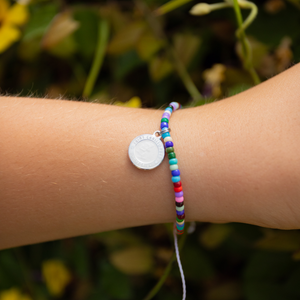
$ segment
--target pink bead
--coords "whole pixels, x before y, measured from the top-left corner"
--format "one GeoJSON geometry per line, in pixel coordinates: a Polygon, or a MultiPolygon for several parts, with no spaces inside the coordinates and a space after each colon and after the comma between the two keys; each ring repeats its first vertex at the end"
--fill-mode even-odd
{"type": "Polygon", "coordinates": [[[178,202],[179,202],[179,203],[184,201],[184,197],[175,197],[175,201],[178,202]]]}

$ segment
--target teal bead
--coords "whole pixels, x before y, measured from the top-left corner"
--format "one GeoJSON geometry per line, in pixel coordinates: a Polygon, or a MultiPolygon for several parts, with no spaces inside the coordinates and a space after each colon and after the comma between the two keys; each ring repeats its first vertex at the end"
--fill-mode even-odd
{"type": "Polygon", "coordinates": [[[171,178],[173,183],[179,182],[181,180],[180,176],[172,176],[172,178],[171,178]]]}
{"type": "Polygon", "coordinates": [[[173,171],[178,170],[178,165],[177,164],[175,165],[170,165],[170,170],[173,171]]]}
{"type": "Polygon", "coordinates": [[[172,158],[174,159],[170,159],[169,162],[170,165],[174,165],[178,163],[178,162],[177,158],[172,158]]]}
{"type": "Polygon", "coordinates": [[[162,137],[163,139],[167,137],[170,137],[170,133],[168,132],[164,133],[163,132],[162,137]]]}
{"type": "Polygon", "coordinates": [[[162,118],[161,121],[162,124],[164,122],[169,123],[169,120],[166,118],[162,118]]]}

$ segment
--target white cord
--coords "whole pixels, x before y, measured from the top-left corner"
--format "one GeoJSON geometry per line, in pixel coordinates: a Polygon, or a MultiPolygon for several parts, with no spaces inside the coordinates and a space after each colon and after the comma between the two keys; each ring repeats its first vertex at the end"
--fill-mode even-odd
{"type": "Polygon", "coordinates": [[[178,246],[178,241],[176,231],[176,227],[174,227],[173,232],[175,247],[176,256],[181,276],[183,289],[183,298],[181,299],[185,300],[186,298],[186,287],[184,274],[180,259],[180,256],[178,246]]]}

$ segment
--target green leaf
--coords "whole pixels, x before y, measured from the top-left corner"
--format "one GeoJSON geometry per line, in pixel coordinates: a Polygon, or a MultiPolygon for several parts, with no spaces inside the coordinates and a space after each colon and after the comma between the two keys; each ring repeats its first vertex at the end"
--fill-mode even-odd
{"type": "Polygon", "coordinates": [[[155,12],[158,15],[162,15],[167,13],[187,3],[193,1],[191,0],[172,0],[170,1],[158,8],[155,12]]]}
{"type": "Polygon", "coordinates": [[[150,75],[153,81],[159,81],[171,74],[174,68],[171,62],[167,57],[163,56],[155,56],[149,63],[149,69],[150,75]]]}
{"type": "Polygon", "coordinates": [[[232,227],[230,225],[226,224],[211,224],[201,233],[200,237],[201,243],[207,248],[212,249],[216,248],[229,236],[232,231],[232,227]]]}
{"type": "Polygon", "coordinates": [[[96,48],[98,28],[98,24],[99,18],[95,11],[90,9],[84,8],[79,9],[81,10],[76,10],[73,15],[74,19],[80,23],[80,27],[74,32],[74,38],[77,45],[77,48],[80,54],[87,58],[92,57],[94,53],[96,48]]]}
{"type": "Polygon", "coordinates": [[[23,36],[23,40],[30,40],[37,37],[42,37],[46,31],[52,19],[54,18],[58,11],[58,5],[54,2],[49,2],[51,3],[35,5],[31,6],[30,18],[25,28],[24,34],[23,36]]]}

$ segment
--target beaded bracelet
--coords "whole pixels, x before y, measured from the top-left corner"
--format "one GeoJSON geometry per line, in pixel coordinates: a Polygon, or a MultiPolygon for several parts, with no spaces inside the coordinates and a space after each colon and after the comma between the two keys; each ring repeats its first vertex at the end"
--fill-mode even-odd
{"type": "Polygon", "coordinates": [[[134,165],[140,169],[149,170],[158,166],[163,160],[166,152],[168,156],[174,189],[175,194],[176,220],[176,230],[178,235],[183,235],[185,223],[184,200],[180,175],[180,172],[178,168],[178,161],[174,149],[174,145],[170,133],[169,122],[172,112],[182,107],[178,102],[171,102],[162,115],[161,123],[160,127],[162,131],[155,131],[153,135],[148,134],[144,134],[137,137],[132,141],[129,147],[128,152],[130,159],[134,165]],[[163,145],[161,138],[163,138],[165,144],[163,145]]]}

